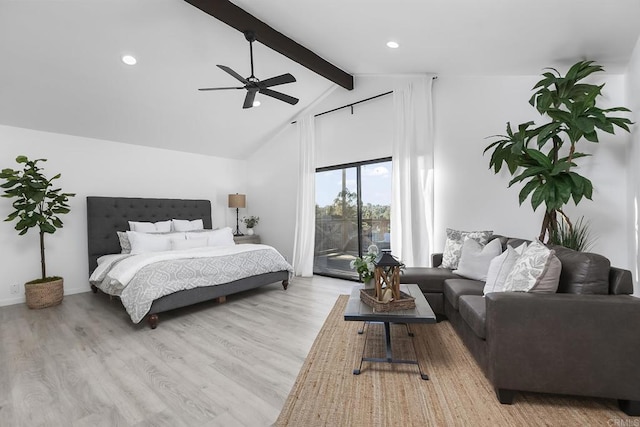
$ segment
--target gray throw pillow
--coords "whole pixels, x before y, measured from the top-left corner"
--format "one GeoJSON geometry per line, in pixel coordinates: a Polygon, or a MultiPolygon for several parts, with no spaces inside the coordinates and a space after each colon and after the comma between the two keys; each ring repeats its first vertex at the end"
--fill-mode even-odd
{"type": "Polygon", "coordinates": [[[459,262],[458,269],[452,271],[461,276],[471,279],[483,281],[487,281],[487,275],[491,261],[502,253],[502,246],[499,239],[495,239],[483,246],[472,238],[467,238],[464,242],[461,251],[461,256],[459,262]]]}
{"type": "Polygon", "coordinates": [[[458,268],[458,264],[460,259],[462,246],[466,237],[473,239],[482,245],[486,244],[493,233],[493,231],[461,231],[448,228],[447,227],[446,232],[447,237],[443,253],[441,268],[455,269],[458,268]]]}

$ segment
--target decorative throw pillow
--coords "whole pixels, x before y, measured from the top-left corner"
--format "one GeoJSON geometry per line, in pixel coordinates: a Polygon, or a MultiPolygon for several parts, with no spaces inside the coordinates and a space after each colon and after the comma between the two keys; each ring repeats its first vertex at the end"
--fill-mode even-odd
{"type": "Polygon", "coordinates": [[[187,231],[204,230],[203,219],[189,220],[185,220],[173,219],[171,220],[173,231],[187,231]]]}
{"type": "Polygon", "coordinates": [[[121,249],[121,253],[124,254],[129,254],[131,251],[131,245],[127,235],[126,232],[124,232],[118,231],[117,234],[119,241],[121,249]]]}
{"type": "Polygon", "coordinates": [[[208,240],[205,236],[200,238],[184,239],[171,239],[171,250],[180,250],[191,249],[196,248],[207,247],[208,243],[208,240]]]}
{"type": "MultiPolygon", "coordinates": [[[[142,253],[166,251],[171,250],[171,240],[177,237],[174,235],[147,233],[128,231],[126,233],[131,245],[131,254],[138,254],[142,253]]],[[[184,240],[184,233],[182,233],[183,238],[184,240]]]]}
{"type": "Polygon", "coordinates": [[[554,254],[550,259],[546,270],[533,287],[528,291],[534,293],[556,293],[558,288],[562,268],[562,264],[558,257],[554,254]]]}
{"type": "Polygon", "coordinates": [[[215,230],[209,230],[192,233],[187,233],[187,239],[198,239],[204,237],[206,237],[208,240],[207,246],[232,246],[236,244],[233,238],[233,230],[229,227],[225,227],[215,230]]]}
{"type": "Polygon", "coordinates": [[[131,231],[146,233],[163,233],[171,231],[171,220],[165,221],[159,221],[154,223],[150,222],[142,222],[128,221],[129,227],[131,231]]]}
{"type": "MultiPolygon", "coordinates": [[[[527,248],[518,259],[507,276],[504,286],[504,291],[513,291],[528,292],[540,285],[549,267],[553,265],[552,269],[554,274],[557,270],[557,278],[559,281],[559,270],[553,258],[555,257],[555,252],[544,245],[539,241],[535,239],[527,248]]],[[[552,275],[544,285],[544,292],[550,292],[551,287],[550,283],[555,279],[552,275]]],[[[554,287],[557,289],[557,279],[554,287]]]]}
{"type": "Polygon", "coordinates": [[[473,231],[471,232],[455,230],[447,228],[446,231],[447,237],[444,248],[441,267],[444,268],[457,269],[461,253],[462,246],[466,237],[468,237],[483,245],[486,244],[493,233],[493,231],[473,231]]]}
{"type": "Polygon", "coordinates": [[[503,292],[505,280],[515,263],[527,247],[526,243],[514,248],[508,245],[507,248],[501,255],[491,260],[487,274],[487,277],[483,291],[485,295],[491,292],[503,292]]]}
{"type": "Polygon", "coordinates": [[[499,239],[495,239],[483,246],[473,239],[467,237],[464,242],[461,250],[461,254],[457,270],[452,271],[461,276],[471,279],[483,281],[487,280],[487,273],[492,260],[501,254],[502,250],[502,246],[499,239]]]}

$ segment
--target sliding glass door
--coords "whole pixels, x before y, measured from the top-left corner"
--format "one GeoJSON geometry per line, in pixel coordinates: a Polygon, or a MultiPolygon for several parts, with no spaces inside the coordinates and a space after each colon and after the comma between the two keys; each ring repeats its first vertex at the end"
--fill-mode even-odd
{"type": "Polygon", "coordinates": [[[314,266],[314,273],[343,278],[358,279],[357,275],[350,267],[351,260],[365,253],[370,244],[375,244],[381,249],[389,249],[390,233],[389,227],[391,198],[391,160],[388,158],[318,169],[316,173],[316,224],[314,266]]]}

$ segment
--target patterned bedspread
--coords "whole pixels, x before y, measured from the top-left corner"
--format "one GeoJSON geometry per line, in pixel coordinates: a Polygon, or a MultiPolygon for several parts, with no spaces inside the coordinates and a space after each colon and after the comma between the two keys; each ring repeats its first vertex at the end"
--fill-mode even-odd
{"type": "MultiPolygon", "coordinates": [[[[229,249],[233,253],[225,253],[213,250],[211,254],[205,254],[203,250],[174,251],[148,257],[147,261],[139,262],[134,258],[142,255],[121,256],[111,260],[110,265],[97,275],[100,265],[90,279],[91,283],[109,294],[118,295],[134,323],[140,322],[149,311],[154,300],[178,291],[207,286],[223,284],[248,277],[271,272],[286,271],[291,275],[293,270],[280,253],[270,246],[262,245],[238,245],[229,249]],[[140,266],[126,283],[118,282],[118,271],[120,263],[128,264],[127,271],[134,265],[140,266]],[[155,259],[160,261],[150,262],[155,259]]],[[[127,273],[121,276],[129,278],[127,273]]]]}

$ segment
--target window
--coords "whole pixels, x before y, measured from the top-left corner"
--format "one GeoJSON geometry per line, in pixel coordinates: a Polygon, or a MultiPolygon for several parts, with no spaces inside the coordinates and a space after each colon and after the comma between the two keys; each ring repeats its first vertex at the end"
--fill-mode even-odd
{"type": "Polygon", "coordinates": [[[316,227],[314,257],[314,273],[342,278],[358,279],[357,273],[350,268],[350,261],[366,252],[369,245],[374,244],[380,249],[389,249],[390,238],[391,190],[391,174],[392,162],[387,158],[317,169],[316,174],[316,227]]]}

